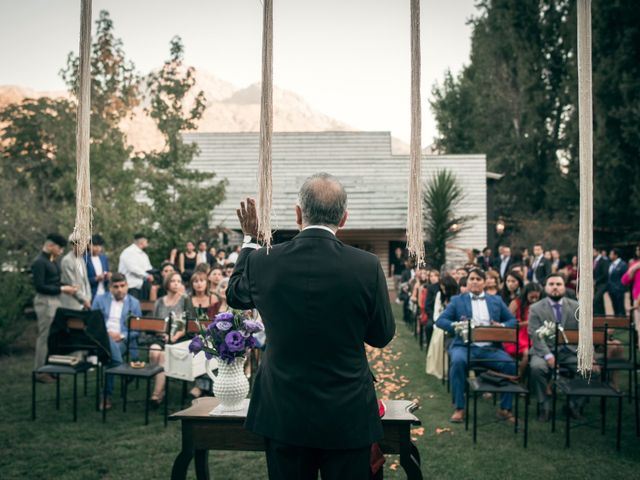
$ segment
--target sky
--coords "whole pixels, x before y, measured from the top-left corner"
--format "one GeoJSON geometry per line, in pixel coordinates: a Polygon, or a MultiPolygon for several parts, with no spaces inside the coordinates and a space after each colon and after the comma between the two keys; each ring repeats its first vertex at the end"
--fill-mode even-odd
{"type": "MultiPolygon", "coordinates": [[[[315,109],[359,130],[386,131],[407,142],[410,136],[410,29],[409,0],[274,0],[274,85],[299,94],[315,109]]],[[[262,0],[93,0],[93,19],[103,9],[108,10],[114,23],[115,34],[123,40],[125,53],[142,74],[162,65],[169,55],[169,42],[174,35],[181,35],[185,48],[185,62],[242,88],[261,80],[262,0]]],[[[38,90],[64,90],[64,85],[57,72],[65,65],[68,52],[79,50],[80,0],[0,0],[0,85],[18,85],[38,90]]],[[[441,80],[447,68],[457,74],[469,59],[471,29],[467,22],[476,12],[473,0],[421,0],[421,18],[423,146],[429,145],[438,131],[429,104],[433,83],[441,80]]]]}

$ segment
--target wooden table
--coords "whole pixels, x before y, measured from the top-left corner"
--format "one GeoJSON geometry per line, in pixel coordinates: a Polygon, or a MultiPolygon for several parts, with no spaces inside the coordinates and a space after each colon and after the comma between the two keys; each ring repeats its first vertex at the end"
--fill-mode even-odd
{"type": "MultiPolygon", "coordinates": [[[[244,409],[232,415],[209,416],[209,412],[219,403],[216,398],[208,397],[195,400],[192,406],[170,416],[169,420],[182,422],[182,449],[174,461],[171,477],[174,480],[185,480],[190,461],[195,458],[196,479],[209,480],[208,457],[208,450],[249,451],[264,451],[264,438],[246,430],[244,426],[249,400],[245,400],[244,409]]],[[[387,409],[382,421],[384,432],[384,439],[379,443],[383,452],[389,454],[400,454],[400,464],[406,472],[408,479],[423,479],[420,467],[420,457],[417,449],[411,441],[410,432],[411,425],[421,425],[419,420],[412,412],[418,407],[414,403],[402,400],[390,400],[385,402],[387,409]]]]}

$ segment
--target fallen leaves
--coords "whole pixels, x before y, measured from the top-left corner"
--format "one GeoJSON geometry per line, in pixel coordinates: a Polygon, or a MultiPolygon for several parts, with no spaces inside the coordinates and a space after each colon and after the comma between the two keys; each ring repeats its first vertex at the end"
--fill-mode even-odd
{"type": "Polygon", "coordinates": [[[436,427],[436,434],[439,435],[443,433],[449,433],[453,434],[453,433],[450,428],[446,427],[442,428],[438,427],[436,427]]]}

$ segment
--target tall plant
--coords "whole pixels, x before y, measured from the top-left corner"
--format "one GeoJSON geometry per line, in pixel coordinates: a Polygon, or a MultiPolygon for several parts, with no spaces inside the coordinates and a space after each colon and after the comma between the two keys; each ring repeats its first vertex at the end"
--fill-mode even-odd
{"type": "Polygon", "coordinates": [[[425,232],[428,244],[427,258],[432,267],[439,269],[446,261],[446,244],[455,238],[461,230],[467,228],[466,223],[471,217],[457,215],[457,208],[464,197],[464,193],[455,176],[451,171],[445,169],[437,172],[427,181],[423,198],[424,204],[425,232]]]}

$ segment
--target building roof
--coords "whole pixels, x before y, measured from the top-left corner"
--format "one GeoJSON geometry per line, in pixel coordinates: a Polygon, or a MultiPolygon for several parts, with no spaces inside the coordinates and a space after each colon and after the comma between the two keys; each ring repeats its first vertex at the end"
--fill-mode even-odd
{"type": "MultiPolygon", "coordinates": [[[[326,171],[338,177],[347,189],[349,218],[346,226],[347,230],[406,229],[406,219],[409,165],[409,155],[392,155],[390,132],[341,132],[292,132],[274,133],[272,146],[273,190],[272,227],[281,230],[296,229],[294,210],[298,191],[305,178],[314,173],[326,171]]],[[[225,178],[229,181],[224,202],[215,208],[212,217],[212,224],[234,228],[238,225],[235,211],[241,199],[257,196],[257,169],[259,146],[259,133],[184,133],[185,141],[198,143],[200,153],[192,163],[193,168],[216,173],[216,180],[225,178]]],[[[459,213],[475,217],[469,223],[469,230],[461,232],[458,239],[464,244],[471,242],[470,246],[484,245],[486,241],[486,155],[422,155],[422,177],[425,181],[438,170],[446,168],[456,174],[465,194],[459,213]]]]}

